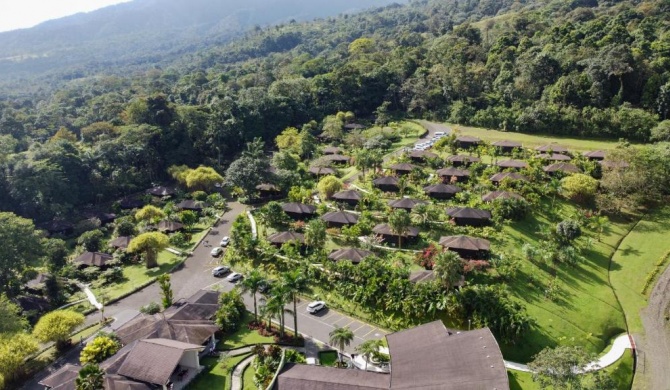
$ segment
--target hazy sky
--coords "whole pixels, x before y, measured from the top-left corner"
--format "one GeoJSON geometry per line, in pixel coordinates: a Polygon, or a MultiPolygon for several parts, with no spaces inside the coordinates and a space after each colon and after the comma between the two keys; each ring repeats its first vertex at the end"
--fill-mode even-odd
{"type": "Polygon", "coordinates": [[[130,0],[0,0],[0,31],[5,31],[23,28],[31,27],[44,21],[58,18],[74,14],[80,12],[85,12],[95,10],[110,5],[125,2],[130,0]]]}

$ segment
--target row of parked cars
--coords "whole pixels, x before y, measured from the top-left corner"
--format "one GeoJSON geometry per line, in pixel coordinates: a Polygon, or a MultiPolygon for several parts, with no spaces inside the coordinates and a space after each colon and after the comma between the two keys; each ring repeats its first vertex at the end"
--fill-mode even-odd
{"type": "Polygon", "coordinates": [[[436,132],[434,136],[429,140],[425,142],[416,144],[415,145],[413,149],[416,150],[425,150],[429,149],[440,139],[446,136],[446,132],[436,132]]]}

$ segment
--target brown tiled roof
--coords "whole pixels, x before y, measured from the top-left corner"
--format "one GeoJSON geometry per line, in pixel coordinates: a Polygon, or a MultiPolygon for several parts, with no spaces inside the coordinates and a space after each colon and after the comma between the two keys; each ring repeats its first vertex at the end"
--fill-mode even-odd
{"type": "Polygon", "coordinates": [[[25,284],[26,287],[31,289],[35,289],[43,286],[46,281],[51,277],[50,274],[44,273],[38,273],[36,277],[29,281],[25,284]]]}
{"type": "Polygon", "coordinates": [[[164,312],[165,317],[172,321],[200,321],[211,320],[214,316],[219,308],[219,304],[207,304],[191,303],[183,301],[178,301],[166,310],[164,312]]]}
{"type": "Polygon", "coordinates": [[[448,168],[443,168],[436,171],[436,174],[441,177],[466,177],[470,176],[470,172],[468,170],[464,170],[452,167],[446,167],[448,168]]]}
{"type": "Polygon", "coordinates": [[[480,219],[484,219],[488,220],[491,219],[491,212],[487,210],[473,208],[467,207],[451,207],[446,209],[446,213],[450,216],[456,218],[480,219]]]}
{"type": "Polygon", "coordinates": [[[113,260],[113,258],[110,254],[95,252],[84,252],[73,261],[73,262],[77,264],[81,264],[89,266],[94,266],[101,267],[105,265],[109,261],[113,260]]]}
{"type": "Polygon", "coordinates": [[[326,155],[321,158],[324,160],[334,162],[349,162],[351,158],[351,157],[345,155],[335,154],[329,154],[331,155],[326,155]]]}
{"type": "Polygon", "coordinates": [[[186,350],[199,350],[205,347],[194,344],[183,343],[178,341],[163,339],[148,339],[139,341],[128,354],[118,371],[118,374],[133,379],[153,384],[164,385],[169,381],[171,376],[186,350]]]}
{"type": "Polygon", "coordinates": [[[482,196],[482,200],[485,202],[490,202],[499,199],[524,199],[522,196],[513,192],[505,191],[492,191],[482,196]]]}
{"type": "Polygon", "coordinates": [[[472,237],[461,235],[455,236],[444,236],[440,238],[439,243],[442,246],[446,248],[461,249],[471,250],[476,251],[486,251],[490,250],[490,241],[485,239],[472,237]]]}
{"type": "Polygon", "coordinates": [[[267,240],[272,243],[279,244],[283,244],[288,242],[295,241],[299,242],[300,244],[304,244],[304,235],[300,233],[286,231],[284,232],[278,232],[271,235],[267,237],[267,240]]]}
{"type": "Polygon", "coordinates": [[[601,150],[598,150],[594,151],[588,151],[583,153],[584,156],[590,158],[603,159],[605,158],[607,153],[605,151],[601,150]]]}
{"type": "Polygon", "coordinates": [[[74,381],[82,367],[80,366],[67,363],[62,367],[47,377],[38,382],[39,384],[52,389],[67,390],[74,390],[75,388],[74,381]]]}
{"type": "Polygon", "coordinates": [[[132,237],[128,236],[120,236],[110,241],[109,244],[111,247],[125,249],[127,248],[129,244],[132,239],[132,237]]]}
{"type": "Polygon", "coordinates": [[[138,382],[133,381],[121,376],[115,375],[105,375],[105,390],[148,390],[153,389],[146,384],[138,382]]]}
{"type": "Polygon", "coordinates": [[[367,257],[374,256],[373,252],[367,250],[356,248],[339,248],[341,249],[333,250],[328,256],[328,258],[335,261],[346,260],[350,261],[354,263],[360,263],[363,259],[367,257]]]}
{"type": "Polygon", "coordinates": [[[163,232],[174,232],[183,229],[183,224],[173,221],[168,221],[164,220],[159,222],[157,226],[158,230],[162,231],[163,232]]]}
{"type": "Polygon", "coordinates": [[[559,171],[569,173],[577,173],[581,172],[579,168],[575,165],[570,163],[555,163],[542,168],[546,172],[555,172],[559,171]]]}
{"type": "Polygon", "coordinates": [[[139,208],[143,206],[145,202],[141,199],[136,197],[123,197],[119,202],[120,207],[123,209],[128,209],[139,208]]]}
{"type": "Polygon", "coordinates": [[[481,139],[478,138],[473,136],[464,135],[460,135],[456,137],[456,141],[461,142],[476,143],[481,142],[481,139]]]}
{"type": "Polygon", "coordinates": [[[312,205],[309,205],[301,203],[293,202],[289,202],[291,203],[286,203],[282,204],[282,209],[286,212],[297,214],[316,214],[316,207],[312,205]]]}
{"type": "Polygon", "coordinates": [[[358,370],[341,369],[332,367],[312,366],[297,364],[287,364],[282,371],[278,378],[277,385],[277,390],[385,390],[389,390],[391,376],[387,374],[383,374],[358,370]]]}
{"type": "Polygon", "coordinates": [[[515,181],[529,181],[529,179],[525,176],[519,173],[513,172],[503,172],[492,175],[489,179],[493,182],[500,182],[506,179],[512,180],[515,181]]]}
{"type": "Polygon", "coordinates": [[[457,162],[470,163],[479,162],[482,160],[481,159],[475,156],[463,155],[452,155],[447,158],[448,161],[453,162],[457,162]]]}
{"type": "Polygon", "coordinates": [[[404,171],[409,172],[419,167],[413,164],[407,163],[398,163],[390,166],[390,169],[398,171],[404,171]]]}
{"type": "Polygon", "coordinates": [[[567,155],[558,153],[549,154],[547,153],[542,153],[537,156],[538,158],[546,160],[557,161],[570,161],[571,157],[567,155]]]}
{"type": "MultiPolygon", "coordinates": [[[[392,230],[388,224],[384,223],[383,224],[379,224],[375,226],[372,230],[375,234],[379,234],[393,236],[397,236],[397,234],[392,230]]],[[[402,236],[405,237],[415,237],[419,235],[419,229],[415,227],[410,226],[402,236]]]]}
{"type": "Polygon", "coordinates": [[[397,186],[399,182],[398,178],[394,176],[384,176],[373,180],[373,184],[376,186],[381,185],[395,185],[397,186]]]}
{"type": "Polygon", "coordinates": [[[200,304],[218,304],[221,293],[217,291],[209,290],[200,290],[194,294],[186,299],[189,303],[200,304]]]}
{"type": "Polygon", "coordinates": [[[332,195],[333,200],[334,199],[341,200],[354,200],[359,201],[364,197],[358,191],[354,190],[345,190],[336,193],[332,195]]]}
{"type": "Polygon", "coordinates": [[[442,321],[435,321],[414,328],[386,335],[391,357],[391,389],[396,390],[416,389],[437,390],[472,390],[493,389],[504,390],[509,389],[509,383],[501,352],[495,339],[488,328],[456,333],[448,332],[442,321]]]}
{"type": "Polygon", "coordinates": [[[341,152],[341,148],[334,146],[328,146],[323,149],[323,153],[326,155],[329,155],[338,154],[341,152]]]}
{"type": "Polygon", "coordinates": [[[312,166],[309,168],[309,172],[313,174],[320,175],[331,175],[336,173],[336,170],[332,168],[328,167],[320,167],[312,166]]]}
{"type": "Polygon", "coordinates": [[[321,218],[322,220],[328,222],[342,224],[350,224],[352,225],[357,223],[359,219],[359,215],[352,213],[344,211],[334,211],[324,214],[321,218]]]}
{"type": "Polygon", "coordinates": [[[438,184],[431,185],[424,187],[424,191],[427,193],[448,193],[453,194],[457,193],[461,191],[461,188],[457,186],[440,183],[438,184]]]}
{"type": "Polygon", "coordinates": [[[491,144],[494,146],[501,147],[515,148],[519,148],[523,146],[520,142],[508,140],[500,140],[502,141],[497,141],[491,144]]]}
{"type": "Polygon", "coordinates": [[[427,204],[427,202],[422,200],[415,199],[409,198],[402,198],[400,199],[390,200],[388,201],[388,205],[393,208],[413,209],[416,206],[420,204],[427,204]]]}
{"type": "Polygon", "coordinates": [[[537,151],[544,152],[563,153],[567,153],[568,151],[569,150],[565,147],[561,145],[553,143],[545,145],[539,146],[534,149],[537,151]]]}
{"type": "Polygon", "coordinates": [[[220,329],[213,322],[206,320],[181,320],[164,317],[163,313],[153,315],[141,315],[132,320],[117,330],[116,333],[123,344],[128,344],[137,340],[149,338],[165,338],[180,341],[185,343],[202,344],[220,329]]]}
{"type": "Polygon", "coordinates": [[[496,165],[502,168],[525,168],[529,166],[530,165],[526,162],[521,160],[519,160],[509,159],[511,160],[499,161],[496,165]]]}
{"type": "Polygon", "coordinates": [[[182,210],[188,210],[199,211],[208,206],[205,202],[198,201],[191,199],[185,199],[187,200],[183,200],[174,206],[177,207],[175,208],[182,210]]]}

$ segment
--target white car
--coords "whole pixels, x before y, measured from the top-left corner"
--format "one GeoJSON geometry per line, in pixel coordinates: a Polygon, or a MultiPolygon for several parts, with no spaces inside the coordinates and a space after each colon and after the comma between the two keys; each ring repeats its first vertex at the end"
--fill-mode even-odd
{"type": "Polygon", "coordinates": [[[220,244],[221,247],[227,247],[230,242],[230,238],[228,236],[224,236],[221,241],[220,244]]]}
{"type": "Polygon", "coordinates": [[[212,271],[212,275],[216,277],[222,276],[230,272],[230,268],[226,266],[216,266],[212,271]]]}
{"type": "Polygon", "coordinates": [[[440,138],[445,136],[447,134],[444,132],[436,132],[435,135],[435,137],[440,137],[440,138]]]}
{"type": "Polygon", "coordinates": [[[232,273],[225,279],[229,282],[234,283],[242,279],[243,277],[243,275],[239,273],[234,272],[232,273]]]}
{"type": "Polygon", "coordinates": [[[309,303],[306,309],[310,314],[315,314],[322,310],[326,308],[326,306],[325,302],[321,301],[314,301],[310,303],[309,303]]]}
{"type": "Polygon", "coordinates": [[[212,255],[210,256],[216,257],[220,256],[223,252],[223,248],[219,247],[216,247],[212,249],[210,253],[212,255]]]}

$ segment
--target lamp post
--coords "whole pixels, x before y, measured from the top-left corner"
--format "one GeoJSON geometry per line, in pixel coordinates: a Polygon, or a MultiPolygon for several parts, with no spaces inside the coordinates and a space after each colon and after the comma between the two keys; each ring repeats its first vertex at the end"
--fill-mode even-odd
{"type": "Polygon", "coordinates": [[[471,318],[469,318],[468,321],[468,329],[470,332],[471,328],[471,318]]]}

